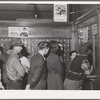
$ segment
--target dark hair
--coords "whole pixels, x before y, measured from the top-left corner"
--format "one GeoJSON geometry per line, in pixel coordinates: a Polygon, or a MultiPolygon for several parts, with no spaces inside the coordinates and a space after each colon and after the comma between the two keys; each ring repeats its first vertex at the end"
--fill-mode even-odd
{"type": "Polygon", "coordinates": [[[0,50],[3,54],[3,48],[4,47],[0,46],[0,50]]]}
{"type": "Polygon", "coordinates": [[[60,49],[60,46],[59,46],[57,41],[52,41],[54,40],[50,41],[51,45],[51,52],[58,54],[58,50],[60,49]]]}
{"type": "Polygon", "coordinates": [[[58,44],[60,48],[59,47],[58,54],[60,56],[64,54],[64,44],[60,42],[58,42],[58,44]],[[62,44],[60,45],[60,44],[62,44]],[[61,45],[62,45],[62,46],[61,45]]]}
{"type": "Polygon", "coordinates": [[[27,57],[31,54],[27,51],[27,50],[25,46],[22,46],[22,49],[20,53],[24,56],[27,57]]]}
{"type": "Polygon", "coordinates": [[[10,48],[8,49],[12,50],[14,46],[10,46],[10,48]]]}
{"type": "Polygon", "coordinates": [[[77,53],[77,51],[76,50],[72,50],[69,54],[69,57],[72,56],[73,53],[77,53]]]}
{"type": "Polygon", "coordinates": [[[92,51],[93,47],[92,49],[92,46],[87,46],[88,49],[92,51]]]}
{"type": "Polygon", "coordinates": [[[45,48],[51,48],[51,44],[49,42],[43,41],[42,43],[41,41],[38,45],[39,50],[41,50],[45,48]]]}

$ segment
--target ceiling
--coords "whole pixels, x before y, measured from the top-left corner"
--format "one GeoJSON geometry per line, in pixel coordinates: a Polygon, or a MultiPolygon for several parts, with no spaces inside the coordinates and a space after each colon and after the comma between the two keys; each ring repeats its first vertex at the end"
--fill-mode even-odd
{"type": "MultiPolygon", "coordinates": [[[[22,18],[26,19],[26,18],[30,19],[31,18],[35,18],[35,13],[37,13],[39,19],[53,19],[53,4],[0,4],[0,20],[14,20],[22,18]]],[[[80,16],[87,12],[91,9],[99,5],[95,4],[94,5],[92,4],[71,4],[67,6],[70,8],[68,10],[69,22],[73,21],[79,17],[80,16]]]]}

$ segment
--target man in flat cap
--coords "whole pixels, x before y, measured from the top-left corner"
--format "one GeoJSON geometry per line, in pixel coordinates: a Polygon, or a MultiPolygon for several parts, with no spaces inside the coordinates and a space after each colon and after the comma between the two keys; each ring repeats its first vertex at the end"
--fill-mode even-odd
{"type": "Polygon", "coordinates": [[[42,90],[46,89],[47,81],[47,70],[45,58],[45,55],[47,55],[49,51],[51,46],[49,42],[47,42],[43,41],[45,42],[40,42],[38,45],[38,53],[32,57],[30,63],[30,67],[28,75],[28,86],[27,84],[26,89],[37,90],[42,90]]]}
{"type": "Polygon", "coordinates": [[[6,62],[6,68],[8,80],[6,87],[6,89],[13,89],[11,90],[18,89],[22,89],[22,80],[25,73],[25,71],[23,67],[20,62],[19,58],[18,57],[18,52],[19,54],[22,49],[22,45],[23,45],[20,38],[14,38],[13,40],[12,38],[11,44],[12,42],[11,47],[11,53],[10,53],[8,58],[6,62]]]}

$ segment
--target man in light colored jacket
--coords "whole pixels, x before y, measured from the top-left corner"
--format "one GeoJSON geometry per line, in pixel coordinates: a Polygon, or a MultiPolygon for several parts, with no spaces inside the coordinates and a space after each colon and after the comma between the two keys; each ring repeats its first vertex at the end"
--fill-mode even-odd
{"type": "Polygon", "coordinates": [[[22,83],[23,77],[25,73],[25,69],[23,67],[20,62],[20,60],[18,56],[18,52],[19,54],[22,49],[22,45],[23,45],[20,39],[19,38],[17,39],[18,38],[12,40],[11,50],[11,54],[10,52],[8,59],[6,63],[6,68],[8,79],[7,86],[6,84],[6,89],[14,89],[12,90],[17,89],[22,89],[22,83]]]}

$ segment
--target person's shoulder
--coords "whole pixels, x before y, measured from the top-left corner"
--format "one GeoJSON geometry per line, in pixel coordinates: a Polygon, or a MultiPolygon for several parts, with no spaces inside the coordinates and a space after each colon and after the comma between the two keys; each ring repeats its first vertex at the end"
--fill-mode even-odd
{"type": "Polygon", "coordinates": [[[50,55],[55,57],[59,57],[60,56],[55,53],[51,52],[50,55]]]}
{"type": "Polygon", "coordinates": [[[10,64],[13,63],[17,62],[16,61],[16,58],[14,56],[10,55],[9,55],[6,62],[10,64]]]}
{"type": "Polygon", "coordinates": [[[33,58],[37,57],[35,58],[42,57],[42,55],[38,53],[35,54],[31,57],[33,58]]]}
{"type": "Polygon", "coordinates": [[[49,56],[46,58],[50,58],[51,60],[56,59],[60,58],[58,57],[60,56],[54,53],[52,51],[49,56]]]}
{"type": "Polygon", "coordinates": [[[10,54],[9,53],[8,60],[12,60],[12,61],[16,60],[16,57],[10,54]]]}
{"type": "Polygon", "coordinates": [[[55,53],[52,57],[52,59],[54,59],[59,60],[60,58],[60,56],[56,54],[55,53]]]}
{"type": "Polygon", "coordinates": [[[38,53],[34,55],[31,57],[31,60],[43,59],[42,55],[38,53]]]}
{"type": "Polygon", "coordinates": [[[71,61],[71,59],[67,60],[67,63],[70,63],[71,61]]]}

